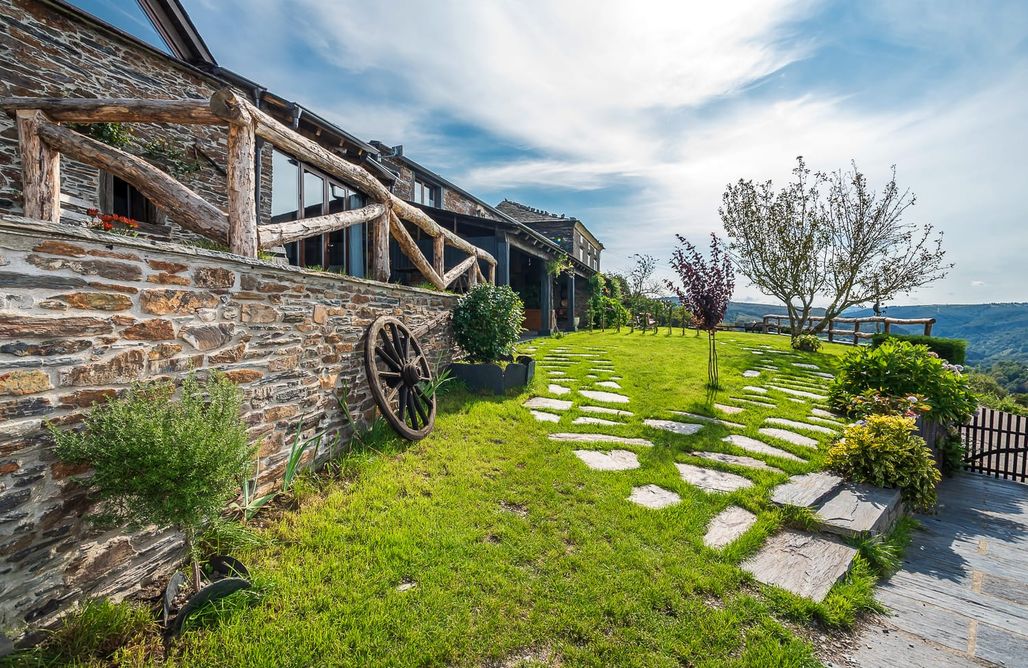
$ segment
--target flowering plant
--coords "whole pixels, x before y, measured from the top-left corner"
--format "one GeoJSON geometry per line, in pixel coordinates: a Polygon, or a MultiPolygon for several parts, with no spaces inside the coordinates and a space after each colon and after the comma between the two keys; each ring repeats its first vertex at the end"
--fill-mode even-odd
{"type": "Polygon", "coordinates": [[[879,390],[869,389],[858,395],[852,397],[849,415],[862,418],[872,415],[897,415],[909,418],[914,418],[931,410],[931,406],[922,395],[914,394],[899,396],[894,396],[883,393],[879,390]]]}
{"type": "Polygon", "coordinates": [[[96,229],[101,229],[105,231],[134,236],[139,225],[138,221],[121,215],[115,214],[103,213],[98,209],[87,209],[87,214],[91,219],[90,227],[96,229]]]}

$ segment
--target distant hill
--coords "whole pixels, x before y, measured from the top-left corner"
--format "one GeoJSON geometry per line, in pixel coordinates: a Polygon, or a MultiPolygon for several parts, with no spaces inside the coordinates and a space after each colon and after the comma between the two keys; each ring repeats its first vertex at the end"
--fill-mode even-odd
{"type": "MultiPolygon", "coordinates": [[[[780,314],[784,315],[786,311],[783,305],[765,304],[745,302],[730,302],[724,321],[729,323],[744,322],[761,321],[765,315],[776,314],[780,314]]],[[[818,316],[823,315],[824,309],[813,309],[813,315],[818,316]]]]}

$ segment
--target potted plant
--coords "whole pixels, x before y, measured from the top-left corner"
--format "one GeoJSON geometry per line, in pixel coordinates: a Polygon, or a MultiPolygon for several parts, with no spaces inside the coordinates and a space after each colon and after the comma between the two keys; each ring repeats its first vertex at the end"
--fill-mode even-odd
{"type": "Polygon", "coordinates": [[[480,284],[461,297],[454,311],[453,326],[456,342],[467,355],[467,361],[451,364],[451,374],[474,390],[485,390],[501,395],[510,389],[526,386],[534,377],[535,363],[532,358],[523,355],[514,360],[514,347],[520,337],[524,315],[524,306],[519,296],[508,286],[480,284]]]}
{"type": "Polygon", "coordinates": [[[66,463],[91,466],[93,475],[82,482],[90,486],[99,505],[89,518],[100,527],[135,529],[151,525],[172,528],[182,533],[188,558],[192,600],[183,603],[175,620],[167,618],[187,579],[177,572],[169,583],[165,606],[166,622],[175,631],[187,614],[199,605],[249,585],[244,567],[232,558],[217,556],[208,561],[205,578],[196,545],[198,536],[218,518],[228,502],[237,494],[239,477],[250,465],[255,449],[250,443],[240,412],[242,396],[238,387],[222,374],[212,371],[202,383],[191,374],[184,379],[180,394],[172,382],[137,383],[121,397],[113,398],[94,407],[85,419],[84,430],[64,432],[49,424],[58,458],[66,463]]]}

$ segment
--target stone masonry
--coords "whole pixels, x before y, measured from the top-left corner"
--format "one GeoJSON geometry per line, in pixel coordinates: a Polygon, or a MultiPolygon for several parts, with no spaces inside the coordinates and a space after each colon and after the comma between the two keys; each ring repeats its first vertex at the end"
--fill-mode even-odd
{"type": "Polygon", "coordinates": [[[90,513],[89,491],[75,480],[83,472],[57,462],[42,425],[45,420],[73,429],[93,403],[125,390],[134,381],[157,378],[179,379],[190,370],[220,369],[241,386],[245,396],[245,420],[260,450],[263,487],[273,486],[282,472],[289,447],[288,432],[301,420],[308,434],[323,428],[338,434],[345,424],[334,397],[345,386],[350,388],[349,409],[367,421],[375,412],[363,369],[363,335],[368,325],[381,314],[397,315],[412,327],[430,326],[420,337],[431,359],[446,364],[453,346],[446,314],[456,302],[453,295],[307,271],[179,245],[0,215],[0,631],[12,633],[52,621],[58,614],[86,596],[122,596],[169,571],[181,557],[179,537],[169,532],[99,533],[83,520],[90,513]]]}

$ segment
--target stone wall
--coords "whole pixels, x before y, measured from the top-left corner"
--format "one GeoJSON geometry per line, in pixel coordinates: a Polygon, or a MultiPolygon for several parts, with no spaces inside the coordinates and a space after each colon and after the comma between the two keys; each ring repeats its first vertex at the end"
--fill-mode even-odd
{"type": "Polygon", "coordinates": [[[179,378],[191,369],[221,369],[243,388],[245,399],[245,418],[254,441],[259,441],[263,484],[270,485],[281,475],[289,449],[287,433],[301,418],[308,429],[343,430],[344,421],[333,396],[345,385],[351,388],[350,409],[368,420],[375,412],[363,370],[362,335],[378,315],[394,314],[412,326],[432,323],[421,339],[433,360],[448,363],[452,342],[446,314],[456,302],[453,295],[312,272],[194,248],[0,215],[0,632],[48,622],[74,602],[91,595],[123,595],[151,579],[164,576],[180,557],[180,537],[169,532],[99,533],[82,520],[91,510],[86,490],[74,480],[79,471],[57,462],[42,426],[44,420],[73,428],[93,402],[124,390],[134,381],[158,377],[179,378]]]}

